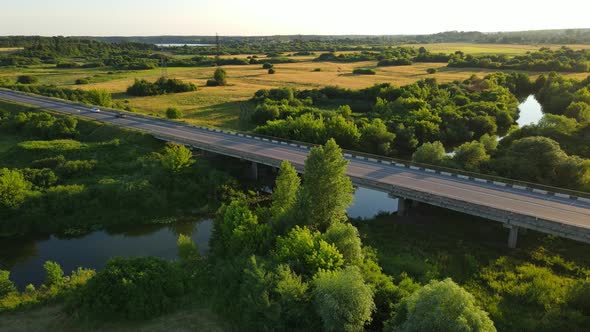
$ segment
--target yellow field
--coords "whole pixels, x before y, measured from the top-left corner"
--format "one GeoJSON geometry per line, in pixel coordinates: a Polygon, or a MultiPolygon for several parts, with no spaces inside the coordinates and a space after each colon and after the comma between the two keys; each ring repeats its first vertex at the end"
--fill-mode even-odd
{"type": "MultiPolygon", "coordinates": [[[[132,107],[135,111],[156,116],[163,116],[167,107],[177,107],[183,111],[187,122],[196,124],[237,129],[244,129],[239,122],[240,103],[249,100],[257,90],[281,87],[291,87],[299,89],[319,88],[330,85],[356,89],[368,87],[378,83],[389,83],[400,86],[430,77],[442,82],[465,79],[474,74],[480,76],[496,71],[476,68],[448,68],[445,63],[419,63],[409,66],[377,67],[375,61],[348,63],[314,62],[310,60],[317,56],[292,57],[301,62],[275,65],[276,73],[270,76],[260,65],[223,66],[228,75],[228,86],[218,87],[205,87],[206,80],[212,78],[215,68],[211,67],[167,68],[168,76],[191,82],[198,86],[198,91],[185,93],[146,97],[131,97],[124,93],[137,77],[154,81],[163,74],[160,69],[137,71],[110,71],[103,68],[93,69],[58,69],[50,65],[21,69],[17,72],[12,69],[0,69],[0,77],[13,79],[22,74],[34,75],[40,79],[40,83],[57,85],[70,88],[93,89],[99,88],[107,90],[112,93],[114,99],[132,107]],[[373,68],[377,75],[352,75],[354,68],[373,68]],[[75,79],[90,77],[94,83],[83,85],[74,85],[75,79]],[[438,72],[431,75],[426,73],[427,68],[437,68],[438,72]],[[316,72],[316,67],[322,71],[316,72]]],[[[536,45],[459,44],[447,43],[424,45],[430,50],[436,52],[453,52],[458,49],[468,53],[504,53],[515,54],[538,49],[536,45]]],[[[569,77],[586,78],[588,73],[566,73],[569,77]]],[[[571,45],[574,49],[590,48],[590,45],[571,45]]],[[[534,78],[540,73],[526,72],[534,78]]],[[[260,61],[264,63],[264,55],[258,55],[260,61]]],[[[244,58],[249,55],[236,56],[244,58]]]]}
{"type": "Polygon", "coordinates": [[[4,48],[0,47],[0,53],[4,52],[8,52],[6,53],[17,51],[23,49],[19,47],[8,47],[4,48]]]}

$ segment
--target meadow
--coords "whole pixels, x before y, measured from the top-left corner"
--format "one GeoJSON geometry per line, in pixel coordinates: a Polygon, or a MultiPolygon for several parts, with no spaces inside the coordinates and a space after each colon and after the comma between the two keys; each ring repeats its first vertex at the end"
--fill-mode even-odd
{"type": "MultiPolygon", "coordinates": [[[[314,56],[292,56],[296,63],[275,64],[276,73],[271,75],[260,64],[250,65],[233,65],[223,66],[228,76],[228,86],[207,87],[205,82],[213,76],[214,67],[168,67],[165,72],[159,69],[131,71],[125,70],[119,71],[108,68],[81,68],[59,69],[52,65],[32,66],[28,68],[0,68],[0,78],[14,80],[19,75],[32,75],[38,77],[41,84],[54,84],[61,87],[86,89],[105,89],[113,94],[113,100],[127,106],[135,112],[156,116],[164,116],[167,107],[175,107],[183,111],[186,122],[202,125],[235,129],[252,129],[239,121],[240,108],[251,106],[247,102],[257,90],[284,87],[290,87],[298,89],[310,89],[328,86],[356,89],[368,87],[378,83],[390,83],[399,87],[426,78],[434,78],[441,83],[465,79],[473,75],[482,76],[499,70],[475,68],[448,68],[445,63],[415,63],[410,66],[378,67],[376,61],[345,63],[311,61],[322,52],[317,52],[314,56]],[[168,77],[177,78],[198,85],[198,91],[145,97],[134,97],[126,94],[126,89],[137,79],[144,79],[154,81],[165,73],[168,77]],[[375,71],[376,75],[356,75],[352,73],[355,68],[369,68],[375,71]],[[88,79],[90,84],[76,85],[76,79],[88,79]],[[430,75],[425,71],[430,68],[438,69],[436,73],[430,75]]],[[[510,45],[488,44],[444,43],[440,44],[410,45],[415,47],[424,46],[430,51],[449,53],[460,50],[468,54],[502,54],[516,55],[539,49],[540,45],[510,45]]],[[[565,73],[564,75],[580,79],[586,77],[588,73],[565,73]]],[[[228,55],[224,58],[245,58],[253,55],[228,55]]],[[[573,49],[588,48],[590,45],[570,45],[573,49]]],[[[534,80],[541,72],[527,72],[534,80]]],[[[265,55],[258,55],[259,62],[263,64],[265,55]]],[[[550,46],[558,49],[558,44],[550,46]]],[[[186,58],[186,55],[174,57],[186,58]]]]}

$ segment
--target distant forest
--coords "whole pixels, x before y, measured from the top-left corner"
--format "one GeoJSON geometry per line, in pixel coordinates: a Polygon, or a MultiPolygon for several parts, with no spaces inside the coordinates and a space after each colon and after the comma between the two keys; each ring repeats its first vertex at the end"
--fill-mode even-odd
{"type": "MultiPolygon", "coordinates": [[[[554,30],[542,30],[486,33],[474,31],[467,32],[461,31],[451,31],[425,35],[385,35],[381,36],[359,35],[294,35],[272,36],[222,36],[223,44],[236,46],[242,43],[254,44],[279,43],[316,42],[330,44],[334,47],[340,45],[371,45],[387,43],[434,43],[457,42],[480,43],[515,44],[590,44],[590,29],[558,29],[554,30]]],[[[217,36],[160,36],[96,37],[88,36],[78,38],[117,43],[126,42],[135,42],[153,44],[214,44],[217,36]]],[[[37,36],[8,36],[0,38],[0,47],[25,47],[34,45],[41,38],[37,36]]]]}

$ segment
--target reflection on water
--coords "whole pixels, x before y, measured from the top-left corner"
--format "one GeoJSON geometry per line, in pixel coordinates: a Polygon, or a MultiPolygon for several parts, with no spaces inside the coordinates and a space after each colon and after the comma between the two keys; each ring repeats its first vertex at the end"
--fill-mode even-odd
{"type": "Polygon", "coordinates": [[[398,203],[397,199],[389,197],[387,193],[361,187],[358,187],[355,192],[353,205],[347,210],[348,216],[352,218],[360,218],[369,219],[381,212],[387,212],[389,213],[396,212],[398,203]]]}
{"type": "Polygon", "coordinates": [[[518,106],[519,110],[519,119],[516,121],[519,127],[520,128],[526,125],[533,124],[537,124],[543,116],[542,107],[536,99],[534,95],[529,95],[524,102],[523,102],[518,106]]]}
{"type": "Polygon", "coordinates": [[[20,290],[29,283],[40,285],[44,279],[43,263],[49,259],[59,263],[67,275],[79,266],[96,269],[101,269],[110,258],[118,257],[154,256],[172,260],[176,258],[177,249],[176,242],[179,234],[189,234],[204,255],[209,251],[209,239],[213,226],[213,221],[209,219],[197,222],[184,222],[167,225],[146,225],[123,230],[98,231],[79,238],[67,239],[61,239],[54,236],[13,240],[0,240],[0,268],[10,270],[12,279],[20,290]]]}

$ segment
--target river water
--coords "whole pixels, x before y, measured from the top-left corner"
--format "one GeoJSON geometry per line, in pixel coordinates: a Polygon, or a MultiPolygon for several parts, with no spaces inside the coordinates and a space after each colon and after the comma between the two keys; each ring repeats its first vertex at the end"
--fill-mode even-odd
{"type": "MultiPolygon", "coordinates": [[[[31,237],[15,240],[0,240],[0,269],[10,270],[12,279],[20,290],[28,284],[40,285],[44,279],[43,265],[46,260],[58,261],[67,275],[79,266],[88,268],[101,269],[111,257],[155,256],[171,260],[177,259],[176,241],[179,234],[190,235],[203,255],[209,251],[209,240],[213,227],[213,220],[207,219],[189,222],[180,222],[168,225],[143,225],[119,230],[97,231],[78,238],[59,238],[55,236],[31,237]]],[[[389,197],[387,193],[359,187],[356,191],[353,204],[348,210],[349,217],[369,219],[381,212],[393,213],[397,211],[397,199],[389,197]]],[[[520,117],[517,122],[519,127],[539,121],[543,115],[540,105],[532,95],[519,105],[520,117]]]]}

